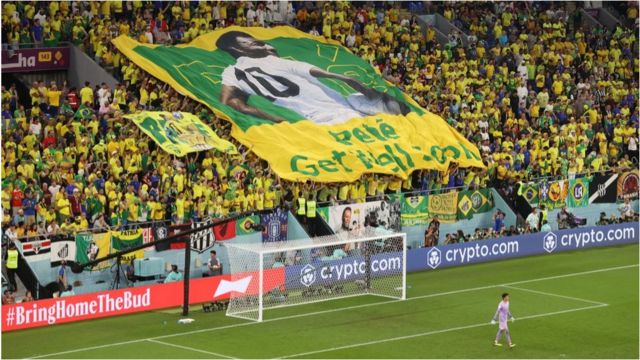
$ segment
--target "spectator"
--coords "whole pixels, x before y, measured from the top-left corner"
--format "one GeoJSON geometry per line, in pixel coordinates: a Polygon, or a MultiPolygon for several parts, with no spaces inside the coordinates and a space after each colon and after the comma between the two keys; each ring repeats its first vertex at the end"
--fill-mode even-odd
{"type": "Polygon", "coordinates": [[[540,222],[540,218],[536,207],[534,207],[531,213],[527,216],[526,221],[527,225],[528,225],[531,232],[538,232],[538,225],[540,222]]]}
{"type": "Polygon", "coordinates": [[[22,298],[22,303],[29,302],[31,302],[35,300],[32,295],[30,291],[28,290],[27,290],[23,299],[22,298]]]}
{"type": "Polygon", "coordinates": [[[2,301],[2,305],[6,305],[15,304],[15,297],[12,291],[10,290],[6,290],[3,292],[2,301]]]}
{"type": "Polygon", "coordinates": [[[211,276],[222,275],[222,266],[220,261],[217,257],[217,253],[215,250],[211,250],[213,251],[210,251],[210,257],[207,263],[208,270],[208,274],[206,275],[211,276]]]}
{"type": "Polygon", "coordinates": [[[166,277],[164,281],[164,283],[168,283],[173,282],[180,281],[184,278],[183,277],[182,273],[178,271],[178,266],[174,264],[171,265],[171,270],[166,277]]]}
{"type": "Polygon", "coordinates": [[[540,231],[543,232],[550,232],[552,230],[550,225],[548,224],[547,220],[543,220],[543,222],[540,231]]]}

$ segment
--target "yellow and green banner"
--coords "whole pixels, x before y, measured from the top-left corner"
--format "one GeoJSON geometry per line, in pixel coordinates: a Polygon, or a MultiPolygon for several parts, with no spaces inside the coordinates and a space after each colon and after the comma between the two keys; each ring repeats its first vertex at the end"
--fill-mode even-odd
{"type": "MultiPolygon", "coordinates": [[[[141,229],[134,230],[112,231],[111,234],[111,239],[112,253],[132,248],[143,244],[143,230],[141,229]]],[[[144,250],[141,249],[122,256],[122,261],[127,262],[136,259],[144,258],[144,250]]]]}
{"type": "Polygon", "coordinates": [[[401,222],[402,226],[411,226],[428,224],[430,220],[428,210],[428,196],[415,195],[417,196],[403,196],[401,200],[401,222]]]}
{"type": "Polygon", "coordinates": [[[180,93],[207,105],[218,116],[233,123],[232,136],[268,162],[279,176],[288,180],[330,182],[354,181],[365,173],[384,173],[406,178],[414,169],[429,169],[446,170],[452,161],[463,167],[484,167],[477,148],[438,116],[423,109],[406,94],[381,78],[369,64],[335,42],[307,34],[290,27],[260,28],[243,28],[234,26],[203,35],[188,44],[169,47],[140,43],[126,36],[116,38],[113,43],[124,55],[148,73],[169,84],[180,93]]]}
{"type": "Polygon", "coordinates": [[[245,235],[255,233],[256,231],[254,227],[260,224],[260,215],[252,215],[242,218],[238,219],[236,223],[236,235],[245,235]]]}
{"type": "Polygon", "coordinates": [[[430,195],[428,201],[428,212],[430,217],[438,216],[440,223],[452,223],[456,221],[458,198],[458,193],[454,191],[436,195],[430,195]]]}
{"type": "Polygon", "coordinates": [[[185,112],[148,112],[147,111],[123,116],[134,122],[141,130],[155,141],[162,149],[171,154],[178,156],[183,156],[188,153],[213,149],[232,154],[237,153],[236,147],[230,142],[221,138],[207,125],[202,122],[196,115],[185,112]]]}
{"type": "Polygon", "coordinates": [[[573,208],[584,207],[588,206],[590,194],[589,193],[589,188],[590,178],[578,178],[576,179],[569,180],[569,190],[567,198],[567,206],[573,208]]]}

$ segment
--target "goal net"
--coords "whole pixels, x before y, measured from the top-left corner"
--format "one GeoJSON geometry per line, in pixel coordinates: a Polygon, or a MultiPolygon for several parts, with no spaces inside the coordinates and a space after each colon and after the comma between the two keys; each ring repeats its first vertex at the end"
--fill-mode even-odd
{"type": "Polygon", "coordinates": [[[262,321],[264,310],[363,295],[372,295],[404,300],[406,296],[406,233],[390,233],[385,230],[368,228],[359,236],[354,238],[346,233],[321,237],[277,242],[245,244],[227,244],[230,265],[231,279],[225,286],[229,290],[230,299],[226,315],[256,321],[262,321]]]}

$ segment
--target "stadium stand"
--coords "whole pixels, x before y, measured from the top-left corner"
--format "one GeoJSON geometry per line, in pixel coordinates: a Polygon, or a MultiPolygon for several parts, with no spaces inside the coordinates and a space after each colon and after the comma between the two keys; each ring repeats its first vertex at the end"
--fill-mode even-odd
{"type": "MultiPolygon", "coordinates": [[[[72,232],[92,228],[113,228],[152,221],[188,222],[283,206],[290,209],[300,191],[306,199],[313,195],[321,203],[361,202],[395,192],[439,193],[454,189],[497,188],[508,200],[517,190],[517,184],[542,179],[569,179],[601,172],[619,172],[638,167],[638,81],[637,4],[624,4],[631,29],[620,24],[614,30],[584,28],[573,3],[485,2],[480,11],[466,3],[424,3],[274,2],[84,2],[52,1],[48,2],[3,2],[3,46],[8,50],[38,46],[54,46],[65,40],[80,48],[118,80],[118,85],[33,82],[27,98],[21,98],[14,85],[2,86],[2,189],[3,227],[15,237],[72,232]],[[183,44],[217,28],[234,25],[251,26],[289,24],[307,32],[335,39],[376,67],[383,77],[410,94],[420,105],[444,118],[452,126],[479,146],[487,169],[450,167],[446,172],[420,170],[407,180],[381,175],[367,175],[352,183],[322,184],[289,182],[278,178],[265,163],[230,136],[230,124],[215,117],[207,108],[183,96],[129,62],[109,41],[126,34],[141,42],[159,44],[183,44]],[[166,154],[136,127],[128,126],[122,115],[144,109],[194,112],[221,137],[235,143],[241,153],[234,156],[213,151],[177,158],[166,154]],[[459,29],[448,33],[446,42],[439,41],[433,25],[426,24],[419,14],[439,13],[459,29]]],[[[480,230],[473,238],[487,238],[480,230]]]]}

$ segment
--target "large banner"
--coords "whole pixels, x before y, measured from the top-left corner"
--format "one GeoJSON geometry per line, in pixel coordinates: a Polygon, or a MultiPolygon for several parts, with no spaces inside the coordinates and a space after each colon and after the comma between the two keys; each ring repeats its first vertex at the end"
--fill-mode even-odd
{"type": "Polygon", "coordinates": [[[52,256],[50,255],[51,249],[51,240],[43,236],[34,236],[22,241],[17,242],[22,248],[22,253],[24,257],[27,262],[32,262],[44,260],[48,259],[52,256]]]}
{"type": "Polygon", "coordinates": [[[458,195],[458,205],[457,218],[458,220],[465,219],[471,219],[474,214],[487,212],[492,210],[494,206],[493,194],[490,189],[482,189],[478,190],[459,191],[458,195]]]}
{"type": "Polygon", "coordinates": [[[60,266],[61,262],[64,261],[69,264],[76,262],[76,257],[77,249],[76,242],[74,238],[70,236],[57,236],[52,238],[51,249],[50,263],[51,267],[55,267],[60,266]]]}
{"type": "Polygon", "coordinates": [[[146,134],[150,137],[164,150],[172,155],[183,156],[191,152],[203,151],[213,149],[232,154],[237,153],[236,147],[229,141],[219,138],[215,132],[207,125],[202,122],[196,115],[185,112],[145,112],[147,111],[123,116],[132,121],[146,134]]]}
{"type": "Polygon", "coordinates": [[[638,183],[639,179],[639,175],[638,169],[634,171],[626,172],[622,174],[618,177],[617,188],[617,200],[621,202],[628,199],[630,200],[634,200],[638,199],[639,195],[639,185],[638,183]]]}
{"type": "Polygon", "coordinates": [[[337,234],[346,233],[356,237],[362,236],[364,232],[366,223],[373,224],[384,227],[385,229],[397,232],[401,230],[400,207],[400,203],[396,201],[377,201],[335,206],[329,207],[329,219],[328,224],[333,231],[337,234]]]}
{"type": "Polygon", "coordinates": [[[436,195],[430,195],[428,201],[428,211],[430,217],[438,216],[440,223],[451,223],[456,222],[458,198],[458,194],[455,190],[450,192],[436,195]]]}
{"type": "Polygon", "coordinates": [[[41,71],[65,70],[69,68],[70,62],[70,47],[55,47],[53,48],[41,48],[9,50],[2,50],[2,72],[5,73],[41,71]]]}
{"type": "Polygon", "coordinates": [[[539,200],[539,187],[538,183],[523,183],[519,189],[518,194],[522,196],[531,206],[538,204],[539,200]]]}
{"type": "Polygon", "coordinates": [[[128,58],[151,75],[169,84],[179,92],[208,106],[216,115],[233,123],[232,136],[268,162],[279,176],[288,180],[310,180],[324,182],[354,181],[364,173],[384,173],[406,178],[414,169],[434,169],[445,171],[452,161],[463,167],[484,167],[477,148],[439,117],[419,107],[416,102],[379,76],[368,63],[335,42],[307,34],[290,27],[262,28],[245,28],[233,26],[203,35],[188,44],[168,47],[140,43],[124,35],[113,40],[113,44],[128,58]]]}

